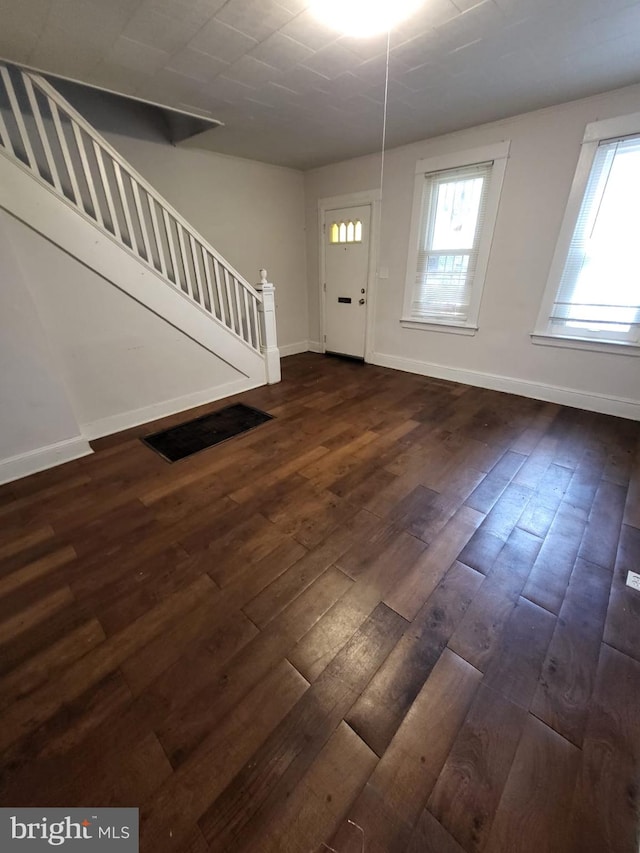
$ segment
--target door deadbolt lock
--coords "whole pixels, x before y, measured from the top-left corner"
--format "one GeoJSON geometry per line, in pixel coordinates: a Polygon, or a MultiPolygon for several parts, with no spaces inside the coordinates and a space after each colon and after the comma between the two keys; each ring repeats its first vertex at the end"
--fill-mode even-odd
{"type": "Polygon", "coordinates": [[[365,304],[365,300],[366,299],[362,298],[358,300],[360,305],[364,305],[365,304]]]}

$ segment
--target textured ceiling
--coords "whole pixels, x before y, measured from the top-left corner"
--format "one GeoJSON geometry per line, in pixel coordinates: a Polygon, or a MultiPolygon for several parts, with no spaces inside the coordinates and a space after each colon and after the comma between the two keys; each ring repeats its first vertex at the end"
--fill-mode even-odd
{"type": "MultiPolygon", "coordinates": [[[[202,113],[226,124],[199,137],[197,144],[220,152],[303,168],[375,151],[380,145],[385,67],[386,36],[364,40],[341,37],[315,22],[305,0],[0,0],[0,57],[158,103],[202,113]]],[[[425,0],[422,10],[391,34],[388,145],[393,146],[640,81],[640,0],[436,0],[425,0]]]]}

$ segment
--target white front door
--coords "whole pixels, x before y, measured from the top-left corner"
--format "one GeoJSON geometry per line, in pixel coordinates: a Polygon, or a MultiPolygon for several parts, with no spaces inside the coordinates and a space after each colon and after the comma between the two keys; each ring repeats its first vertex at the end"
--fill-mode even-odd
{"type": "Polygon", "coordinates": [[[369,260],[371,205],[327,210],[324,215],[325,297],[325,351],[362,358],[365,354],[366,313],[369,260]]]}

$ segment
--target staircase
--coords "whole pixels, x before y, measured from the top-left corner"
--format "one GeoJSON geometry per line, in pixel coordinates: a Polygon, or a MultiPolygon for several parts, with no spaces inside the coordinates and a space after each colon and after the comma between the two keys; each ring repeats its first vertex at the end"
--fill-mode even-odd
{"type": "Polygon", "coordinates": [[[276,335],[274,289],[261,269],[261,283],[253,288],[44,78],[14,66],[0,65],[0,206],[125,292],[256,383],[277,382],[281,377],[276,335]]]}

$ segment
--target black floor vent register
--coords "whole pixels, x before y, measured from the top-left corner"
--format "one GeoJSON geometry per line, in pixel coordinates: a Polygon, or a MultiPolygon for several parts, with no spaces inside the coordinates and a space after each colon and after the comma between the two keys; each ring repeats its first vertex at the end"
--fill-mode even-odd
{"type": "Polygon", "coordinates": [[[222,409],[160,432],[144,437],[142,441],[170,462],[175,462],[255,428],[274,417],[264,412],[243,404],[234,404],[222,409]]]}

